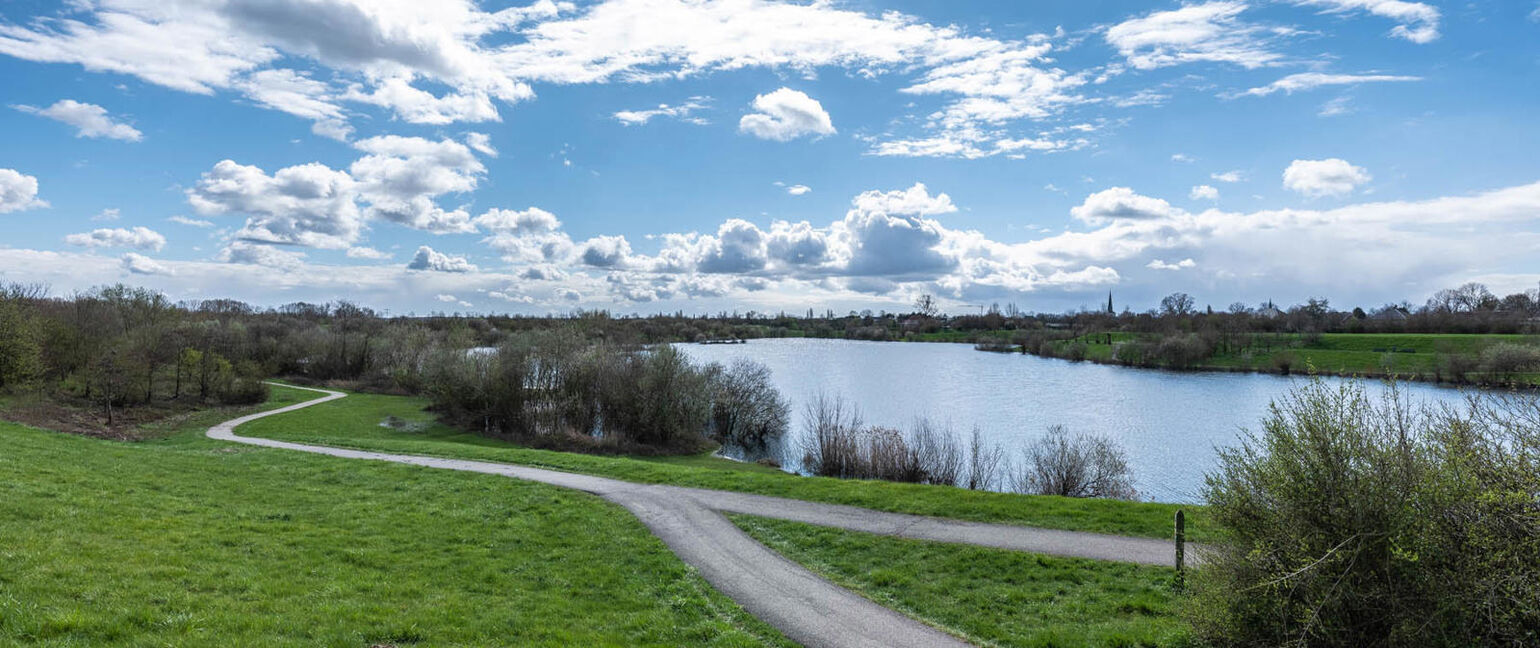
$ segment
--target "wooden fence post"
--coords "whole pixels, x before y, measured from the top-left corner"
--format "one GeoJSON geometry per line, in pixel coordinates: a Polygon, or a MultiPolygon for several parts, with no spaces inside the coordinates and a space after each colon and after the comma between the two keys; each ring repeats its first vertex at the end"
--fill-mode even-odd
{"type": "Polygon", "coordinates": [[[1176,585],[1179,590],[1184,587],[1185,567],[1185,518],[1183,510],[1178,509],[1175,514],[1175,553],[1176,585]]]}

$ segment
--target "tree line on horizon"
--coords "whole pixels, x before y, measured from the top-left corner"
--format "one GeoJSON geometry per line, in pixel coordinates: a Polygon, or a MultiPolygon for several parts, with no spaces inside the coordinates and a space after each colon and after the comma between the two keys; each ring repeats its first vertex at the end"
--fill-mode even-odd
{"type": "Polygon", "coordinates": [[[1540,290],[1499,297],[1477,283],[1438,292],[1422,306],[1388,305],[1370,311],[1334,309],[1324,298],[1286,307],[1233,305],[1221,311],[1195,307],[1196,299],[1178,292],[1146,312],[1090,310],[1056,314],[1030,314],[1012,304],[991,306],[978,314],[946,315],[932,296],[921,297],[909,312],[831,311],[793,315],[752,312],[705,315],[670,314],[617,316],[602,310],[582,310],[559,316],[473,315],[392,316],[346,301],[319,304],[298,302],[267,309],[227,298],[176,302],[151,289],[113,285],[56,297],[39,285],[0,284],[0,391],[44,393],[95,406],[109,422],[122,408],[145,404],[199,402],[237,403],[258,401],[266,394],[260,379],[281,376],[318,381],[348,381],[377,390],[418,393],[424,390],[424,361],[434,350],[496,346],[522,333],[559,329],[582,341],[622,347],[672,342],[773,337],[811,337],[880,340],[931,339],[979,342],[992,333],[1015,334],[1022,343],[1102,330],[1180,334],[1213,349],[1231,344],[1243,334],[1288,332],[1309,335],[1326,332],[1533,333],[1540,324],[1540,290]]]}

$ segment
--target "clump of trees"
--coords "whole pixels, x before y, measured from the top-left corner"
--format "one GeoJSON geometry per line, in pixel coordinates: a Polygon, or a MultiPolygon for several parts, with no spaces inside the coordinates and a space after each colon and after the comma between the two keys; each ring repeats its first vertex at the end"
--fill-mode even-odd
{"type": "Polygon", "coordinates": [[[568,330],[512,335],[492,352],[473,353],[452,349],[442,350],[431,360],[424,383],[434,407],[445,419],[496,436],[533,444],[570,449],[639,452],[693,452],[711,440],[753,456],[778,447],[786,428],[786,404],[770,383],[768,369],[748,361],[727,367],[695,365],[673,346],[631,347],[591,343],[568,330]]]}
{"type": "Polygon", "coordinates": [[[172,304],[161,293],[117,285],[74,295],[68,299],[50,299],[42,286],[0,285],[0,390],[31,391],[91,405],[109,426],[116,424],[123,409],[135,406],[193,402],[243,405],[266,400],[267,390],[261,379],[265,374],[249,358],[245,330],[239,323],[192,315],[187,308],[172,304]]]}
{"type": "Polygon", "coordinates": [[[1224,541],[1215,545],[1193,580],[1196,592],[1188,613],[1201,639],[1220,645],[1253,646],[1525,646],[1540,643],[1540,401],[1528,396],[1488,394],[1471,398],[1465,407],[1430,410],[1412,407],[1394,392],[1380,403],[1368,398],[1360,385],[1329,386],[1315,380],[1274,405],[1260,432],[1221,454],[1221,468],[1207,479],[1208,518],[1224,530],[1224,541]]]}

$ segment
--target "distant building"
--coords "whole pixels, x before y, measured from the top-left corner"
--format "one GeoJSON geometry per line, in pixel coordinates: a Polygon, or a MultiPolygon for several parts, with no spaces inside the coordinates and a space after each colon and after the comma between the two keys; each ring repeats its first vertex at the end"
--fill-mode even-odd
{"type": "Polygon", "coordinates": [[[1398,307],[1390,307],[1379,311],[1371,315],[1371,319],[1381,321],[1403,321],[1407,319],[1408,315],[1405,311],[1398,307]]]}
{"type": "Polygon", "coordinates": [[[1256,312],[1256,316],[1272,319],[1275,319],[1283,316],[1285,313],[1276,307],[1270,299],[1265,305],[1256,312]]]}

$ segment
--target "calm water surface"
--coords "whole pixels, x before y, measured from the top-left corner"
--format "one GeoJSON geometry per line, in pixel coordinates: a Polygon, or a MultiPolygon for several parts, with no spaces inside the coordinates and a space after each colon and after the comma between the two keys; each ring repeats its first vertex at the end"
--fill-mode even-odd
{"type": "MultiPolygon", "coordinates": [[[[794,435],[801,435],[803,405],[820,394],[837,395],[858,406],[866,423],[905,428],[920,415],[951,425],[962,435],[977,426],[988,442],[999,443],[1013,459],[1025,444],[1042,435],[1049,425],[1063,424],[1073,432],[1095,433],[1116,439],[1126,449],[1141,496],[1167,502],[1197,502],[1203,475],[1216,465],[1215,447],[1234,445],[1242,428],[1257,429],[1269,403],[1303,378],[1239,373],[1189,373],[1136,369],[1041,358],[1028,355],[978,352],[966,344],[867,342],[842,340],[768,339],[733,345],[680,344],[679,348],[695,360],[726,363],[740,357],[762,362],[772,370],[774,382],[791,404],[794,435]]],[[[1460,392],[1425,384],[1407,384],[1403,389],[1417,402],[1456,402],[1460,392]]],[[[1379,383],[1370,383],[1371,392],[1380,391],[1379,383]]]]}

